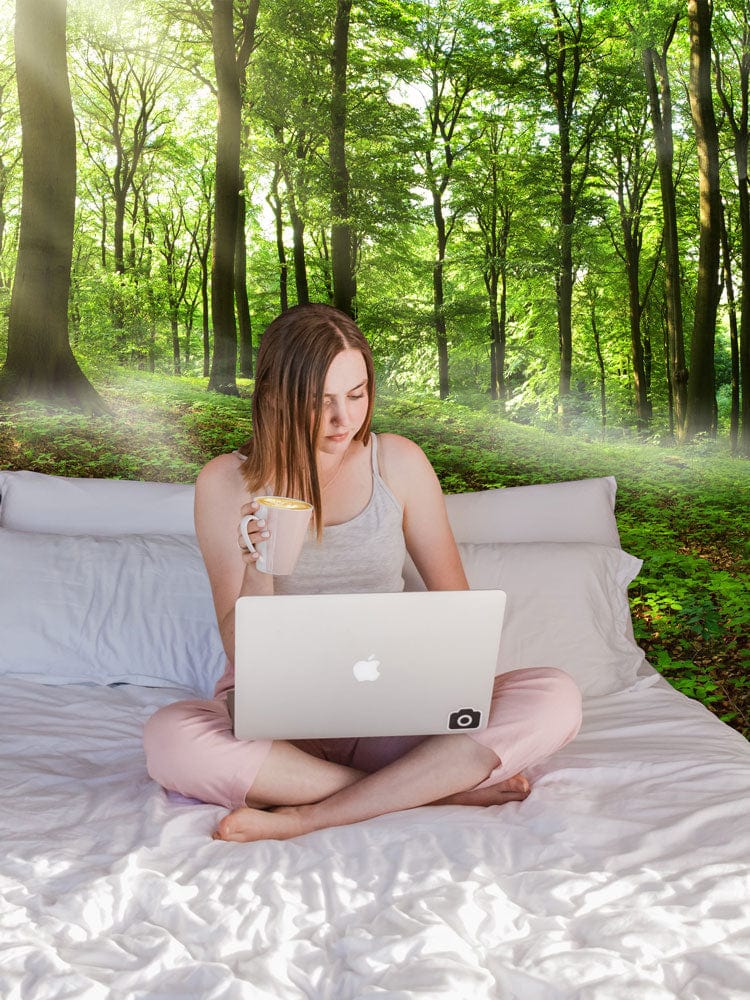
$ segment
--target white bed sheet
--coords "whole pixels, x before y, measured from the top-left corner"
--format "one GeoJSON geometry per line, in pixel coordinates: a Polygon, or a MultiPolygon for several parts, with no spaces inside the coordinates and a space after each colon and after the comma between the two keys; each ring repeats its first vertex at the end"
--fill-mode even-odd
{"type": "Polygon", "coordinates": [[[0,996],[6,1000],[199,997],[203,1000],[401,998],[662,1000],[738,1000],[750,996],[750,743],[652,675],[633,690],[588,701],[582,732],[574,742],[530,775],[534,791],[524,803],[488,808],[428,807],[306,836],[294,842],[233,845],[209,839],[222,809],[167,795],[146,776],[139,732],[149,712],[178,696],[175,691],[133,687],[48,687],[25,681],[2,682],[0,921],[0,996]]]}

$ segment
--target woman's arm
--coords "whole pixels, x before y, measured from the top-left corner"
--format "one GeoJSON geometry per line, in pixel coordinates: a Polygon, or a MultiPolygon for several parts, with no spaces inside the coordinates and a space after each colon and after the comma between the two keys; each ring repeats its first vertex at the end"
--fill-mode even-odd
{"type": "Polygon", "coordinates": [[[380,471],[391,489],[404,506],[404,532],[407,548],[428,590],[464,590],[469,589],[459,554],[448,519],[441,487],[433,468],[421,448],[412,441],[397,435],[385,434],[378,436],[380,471]]]}
{"type": "Polygon", "coordinates": [[[217,620],[225,652],[230,661],[234,662],[234,610],[236,599],[240,596],[273,593],[272,577],[256,570],[252,556],[238,546],[238,524],[243,515],[251,512],[252,508],[241,472],[240,460],[235,454],[226,454],[211,460],[201,471],[196,481],[195,498],[195,524],[197,537],[210,580],[217,620]]]}

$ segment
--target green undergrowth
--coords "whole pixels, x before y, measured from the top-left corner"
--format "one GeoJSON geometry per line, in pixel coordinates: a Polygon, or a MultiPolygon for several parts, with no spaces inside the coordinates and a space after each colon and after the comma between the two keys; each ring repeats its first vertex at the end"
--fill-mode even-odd
{"type": "MultiPolygon", "coordinates": [[[[431,460],[446,493],[610,475],[618,479],[617,520],[623,547],[644,561],[630,592],[636,637],[652,663],[683,693],[698,699],[745,736],[750,736],[750,462],[732,458],[711,442],[672,448],[626,441],[591,442],[508,422],[489,406],[477,410],[434,399],[380,395],[374,421],[375,431],[403,433],[420,443],[431,460]]],[[[0,467],[66,475],[191,482],[207,459],[238,446],[250,434],[249,382],[240,382],[240,398],[207,393],[205,380],[114,372],[97,372],[94,381],[112,411],[107,417],[87,417],[30,403],[0,404],[0,467]]]]}

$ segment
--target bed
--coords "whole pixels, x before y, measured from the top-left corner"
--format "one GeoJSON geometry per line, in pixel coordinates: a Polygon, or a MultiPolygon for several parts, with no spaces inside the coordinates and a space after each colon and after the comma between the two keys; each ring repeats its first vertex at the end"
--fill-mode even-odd
{"type": "MultiPolygon", "coordinates": [[[[573,743],[528,774],[534,790],[527,800],[498,807],[423,807],[289,841],[242,845],[212,841],[210,834],[224,810],[166,793],[147,777],[141,743],[142,723],[157,708],[188,693],[209,691],[223,664],[208,585],[192,530],[192,487],[179,485],[68,479],[27,472],[0,472],[0,682],[2,686],[0,916],[0,996],[6,1000],[197,997],[203,1000],[393,998],[715,1000],[750,997],[750,744],[700,705],[676,692],[647,664],[633,637],[626,592],[641,563],[621,550],[614,513],[616,483],[609,478],[456,495],[445,499],[472,587],[504,586],[509,601],[497,670],[524,665],[558,665],[572,674],[584,692],[584,726],[573,743]]],[[[407,587],[422,585],[412,565],[406,568],[407,587]]]]}

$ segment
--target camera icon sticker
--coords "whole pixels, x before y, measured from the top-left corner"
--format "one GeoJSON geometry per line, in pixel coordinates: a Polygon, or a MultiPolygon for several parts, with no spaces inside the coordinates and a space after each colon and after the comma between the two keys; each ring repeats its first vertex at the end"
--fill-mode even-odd
{"type": "Polygon", "coordinates": [[[481,711],[469,708],[462,708],[450,714],[448,720],[448,729],[451,731],[458,731],[479,729],[481,725],[481,711]]]}

